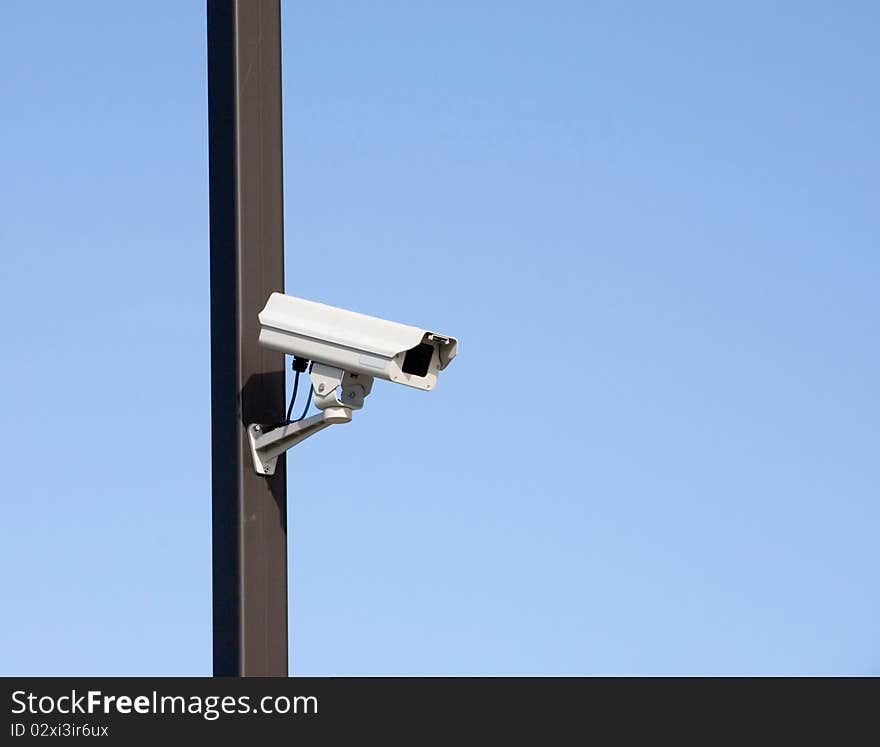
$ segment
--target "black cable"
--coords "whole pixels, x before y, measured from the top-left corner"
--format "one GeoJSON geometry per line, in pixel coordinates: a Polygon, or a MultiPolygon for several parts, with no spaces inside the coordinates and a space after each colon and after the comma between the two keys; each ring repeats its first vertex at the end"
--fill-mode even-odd
{"type": "Polygon", "coordinates": [[[283,424],[289,424],[296,421],[291,421],[291,416],[297,395],[299,383],[300,374],[310,368],[310,364],[309,360],[298,356],[294,356],[292,362],[292,369],[295,373],[293,389],[285,420],[283,424]]]}
{"type": "Polygon", "coordinates": [[[290,422],[299,422],[305,418],[311,405],[312,396],[314,388],[310,387],[309,392],[305,406],[303,411],[299,418],[290,422]]]}
{"type": "Polygon", "coordinates": [[[287,411],[285,421],[289,424],[291,421],[291,416],[297,395],[298,388],[300,375],[300,371],[295,371],[295,375],[292,394],[287,411]]]}
{"type": "MultiPolygon", "coordinates": [[[[295,420],[289,422],[299,422],[305,418],[311,405],[313,391],[313,387],[310,382],[309,392],[307,398],[305,406],[300,417],[295,420]]],[[[305,364],[309,362],[304,361],[299,363],[299,370],[304,371],[306,370],[305,364]]],[[[310,374],[311,372],[313,364],[308,364],[308,370],[310,374]]]]}
{"type": "Polygon", "coordinates": [[[296,356],[293,359],[292,368],[295,373],[293,388],[285,419],[280,422],[262,426],[264,431],[267,432],[276,428],[282,427],[296,421],[291,421],[291,416],[295,403],[298,392],[300,374],[308,369],[310,361],[296,356]]]}

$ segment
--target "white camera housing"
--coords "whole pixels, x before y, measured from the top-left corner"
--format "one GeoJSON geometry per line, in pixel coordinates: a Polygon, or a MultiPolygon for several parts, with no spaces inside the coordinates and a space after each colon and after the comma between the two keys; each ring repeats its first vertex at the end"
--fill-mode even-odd
{"type": "Polygon", "coordinates": [[[274,292],[259,315],[261,327],[259,342],[265,346],[296,356],[338,368],[346,372],[366,375],[429,391],[436,386],[439,371],[443,370],[457,354],[457,340],[449,336],[274,292]]]}
{"type": "Polygon", "coordinates": [[[274,292],[259,315],[261,344],[312,363],[309,374],[314,402],[321,414],[273,425],[250,424],[247,429],[255,470],[264,475],[274,474],[278,457],[291,447],[331,425],[351,421],[353,410],[360,409],[371,391],[374,377],[424,390],[432,390],[436,385],[438,375],[457,354],[457,340],[449,336],[274,292]]]}

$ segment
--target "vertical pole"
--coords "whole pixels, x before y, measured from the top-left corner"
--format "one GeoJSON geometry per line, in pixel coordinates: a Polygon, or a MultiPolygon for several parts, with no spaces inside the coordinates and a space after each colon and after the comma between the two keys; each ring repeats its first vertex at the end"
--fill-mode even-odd
{"type": "Polygon", "coordinates": [[[284,355],[258,347],[258,313],[272,291],[283,291],[283,240],[280,0],[207,0],[211,297],[213,604],[213,666],[215,676],[287,676],[287,613],[286,468],[282,457],[272,478],[255,474],[244,428],[254,422],[279,422],[285,415],[284,355]]]}

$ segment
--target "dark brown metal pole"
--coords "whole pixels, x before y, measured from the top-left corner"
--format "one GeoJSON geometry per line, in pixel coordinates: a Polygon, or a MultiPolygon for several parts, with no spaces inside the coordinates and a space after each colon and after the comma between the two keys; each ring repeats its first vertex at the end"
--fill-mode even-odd
{"type": "Polygon", "coordinates": [[[273,291],[283,291],[282,141],[280,0],[207,0],[210,205],[213,542],[213,663],[215,676],[287,676],[287,599],[286,470],[282,456],[273,477],[258,476],[253,468],[244,426],[250,423],[280,422],[285,414],[284,355],[259,347],[257,314],[273,291]]]}

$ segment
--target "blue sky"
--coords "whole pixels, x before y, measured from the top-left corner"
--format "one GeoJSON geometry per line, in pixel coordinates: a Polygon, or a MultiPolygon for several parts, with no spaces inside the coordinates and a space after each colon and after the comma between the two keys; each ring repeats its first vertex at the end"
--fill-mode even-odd
{"type": "MultiPolygon", "coordinates": [[[[289,293],[457,335],[461,353],[431,394],[379,382],[356,422],[302,444],[290,456],[291,667],[294,674],[775,674],[880,672],[879,544],[880,214],[880,96],[876,83],[880,6],[845,2],[283,3],[286,286],[289,293]]],[[[5,176],[0,185],[0,328],[5,352],[0,373],[4,520],[0,532],[0,668],[3,674],[209,674],[211,666],[208,209],[205,17],[203,2],[39,4],[4,2],[0,27],[0,156],[5,176]]]]}

